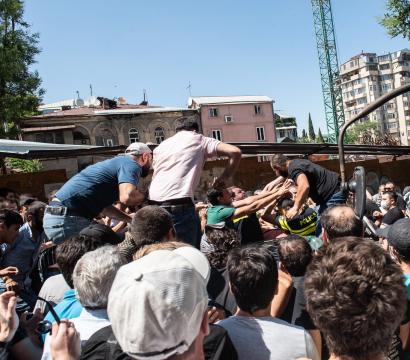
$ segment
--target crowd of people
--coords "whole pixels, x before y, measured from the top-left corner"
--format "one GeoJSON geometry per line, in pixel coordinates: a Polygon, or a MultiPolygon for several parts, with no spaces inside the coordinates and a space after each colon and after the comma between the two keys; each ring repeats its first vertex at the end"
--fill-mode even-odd
{"type": "Polygon", "coordinates": [[[122,155],[89,166],[70,179],[44,203],[31,194],[19,194],[12,189],[0,188],[0,359],[65,359],[228,359],[393,360],[410,359],[410,186],[401,190],[392,182],[380,185],[377,195],[367,191],[366,215],[375,230],[369,233],[355,212],[351,195],[341,188],[339,175],[305,159],[290,159],[280,153],[271,158],[272,180],[262,189],[244,189],[232,183],[242,155],[239,148],[202,135],[196,122],[182,118],[175,134],[152,150],[144,143],[132,143],[122,155]],[[213,182],[202,200],[194,197],[205,161],[214,157],[228,158],[225,170],[213,182]],[[153,172],[148,192],[141,188],[140,179],[147,176],[152,168],[153,172]]]}

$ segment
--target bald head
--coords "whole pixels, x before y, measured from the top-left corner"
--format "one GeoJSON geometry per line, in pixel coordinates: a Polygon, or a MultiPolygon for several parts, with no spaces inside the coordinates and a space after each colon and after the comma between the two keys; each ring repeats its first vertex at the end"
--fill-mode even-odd
{"type": "Polygon", "coordinates": [[[335,239],[342,237],[349,236],[354,236],[359,237],[363,236],[363,223],[356,216],[352,208],[344,205],[335,206],[326,210],[322,215],[320,220],[324,231],[324,238],[327,242],[331,242],[335,239]]]}

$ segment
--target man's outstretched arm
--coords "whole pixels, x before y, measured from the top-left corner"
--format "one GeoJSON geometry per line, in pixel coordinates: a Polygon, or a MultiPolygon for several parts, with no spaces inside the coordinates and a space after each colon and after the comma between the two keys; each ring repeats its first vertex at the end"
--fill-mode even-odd
{"type": "Polygon", "coordinates": [[[224,171],[221,176],[216,179],[213,185],[215,188],[220,187],[226,187],[230,182],[233,176],[238,169],[241,158],[241,151],[238,147],[225,143],[220,142],[217,147],[217,156],[223,156],[228,157],[229,161],[224,171]]]}

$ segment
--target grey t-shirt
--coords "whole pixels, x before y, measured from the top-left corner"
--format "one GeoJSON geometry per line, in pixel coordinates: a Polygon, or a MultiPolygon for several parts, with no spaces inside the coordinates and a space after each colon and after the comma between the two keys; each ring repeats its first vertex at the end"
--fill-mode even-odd
{"type": "Polygon", "coordinates": [[[257,318],[253,317],[233,316],[219,322],[218,324],[227,330],[237,352],[239,360],[247,360],[251,359],[260,360],[293,360],[299,358],[308,358],[314,360],[320,360],[319,356],[313,341],[309,334],[303,328],[292,325],[282,320],[270,317],[261,317],[257,318]]]}

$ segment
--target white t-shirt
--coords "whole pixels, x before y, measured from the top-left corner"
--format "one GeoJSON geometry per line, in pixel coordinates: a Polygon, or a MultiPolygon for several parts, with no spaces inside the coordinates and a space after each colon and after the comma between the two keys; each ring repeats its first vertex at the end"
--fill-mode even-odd
{"type": "Polygon", "coordinates": [[[220,141],[202,135],[193,131],[185,131],[183,130],[161,143],[153,152],[153,167],[154,171],[152,180],[149,191],[150,199],[156,201],[163,201],[180,198],[189,197],[193,199],[195,190],[199,183],[202,169],[206,159],[217,156],[217,147],[220,141]]]}
{"type": "Polygon", "coordinates": [[[238,354],[238,360],[260,359],[267,360],[293,360],[299,358],[308,358],[314,360],[320,360],[319,356],[314,343],[310,335],[303,328],[292,325],[282,320],[271,317],[257,317],[232,316],[217,323],[226,329],[238,354]]]}

